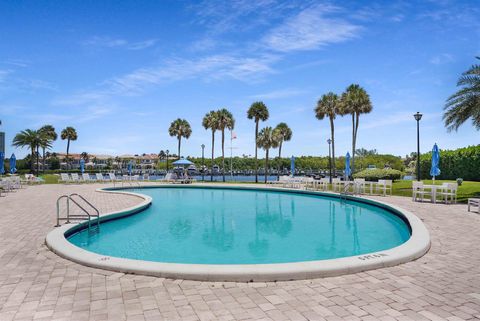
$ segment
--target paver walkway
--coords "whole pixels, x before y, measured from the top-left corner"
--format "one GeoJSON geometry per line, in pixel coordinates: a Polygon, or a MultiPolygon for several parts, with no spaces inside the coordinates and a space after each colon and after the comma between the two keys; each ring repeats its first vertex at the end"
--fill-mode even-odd
{"type": "Polygon", "coordinates": [[[93,192],[102,185],[54,185],[32,186],[0,198],[0,320],[243,320],[459,320],[480,319],[480,215],[467,213],[465,205],[415,204],[408,198],[394,197],[378,198],[416,213],[424,222],[431,233],[432,249],[419,260],[394,267],[337,277],[300,281],[260,283],[199,282],[130,275],[88,268],[61,258],[48,250],[44,244],[45,235],[53,228],[55,217],[55,200],[60,194],[78,192],[84,194],[104,212],[128,207],[140,202],[135,197],[93,192]]]}

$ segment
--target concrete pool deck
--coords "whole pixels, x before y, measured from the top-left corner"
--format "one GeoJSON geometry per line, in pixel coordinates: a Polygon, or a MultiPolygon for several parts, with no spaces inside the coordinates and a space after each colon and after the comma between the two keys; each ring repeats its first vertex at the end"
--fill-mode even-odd
{"type": "Polygon", "coordinates": [[[44,243],[45,237],[55,223],[55,202],[58,196],[67,192],[77,192],[86,196],[104,213],[130,207],[142,201],[134,197],[95,192],[96,188],[112,185],[91,184],[87,185],[54,185],[32,186],[0,198],[0,320],[234,320],[343,320],[463,320],[480,318],[480,215],[466,212],[466,205],[450,205],[413,203],[409,198],[393,197],[370,197],[402,207],[420,217],[429,230],[431,237],[431,250],[418,260],[392,267],[336,277],[298,281],[256,283],[206,282],[176,280],[119,273],[86,267],[61,258],[48,250],[44,243]]]}

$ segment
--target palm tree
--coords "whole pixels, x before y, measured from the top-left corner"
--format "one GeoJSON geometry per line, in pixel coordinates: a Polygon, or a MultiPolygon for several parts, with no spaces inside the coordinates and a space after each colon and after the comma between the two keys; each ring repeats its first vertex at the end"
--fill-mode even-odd
{"type": "Polygon", "coordinates": [[[318,100],[317,105],[315,109],[315,114],[317,119],[322,120],[326,117],[328,117],[330,122],[331,139],[332,147],[332,161],[333,175],[334,177],[336,172],[335,159],[335,145],[334,132],[335,134],[334,125],[334,121],[337,114],[340,114],[340,101],[338,95],[332,92],[328,92],[330,93],[325,94],[318,100]]]}
{"type": "Polygon", "coordinates": [[[86,152],[82,152],[80,156],[81,158],[82,159],[86,162],[90,161],[89,160],[90,155],[86,152]]]}
{"type": "Polygon", "coordinates": [[[178,157],[180,160],[181,142],[182,137],[183,137],[187,139],[191,136],[192,131],[191,127],[187,120],[178,118],[172,122],[169,128],[169,135],[172,137],[176,137],[178,141],[178,157]]]}
{"type": "MultiPolygon", "coordinates": [[[[457,83],[457,86],[463,87],[453,95],[449,97],[444,108],[445,112],[443,118],[448,131],[457,130],[466,121],[470,118],[472,119],[473,125],[477,130],[480,130],[480,65],[475,64],[471,66],[471,68],[462,74],[457,83]]],[[[480,60],[480,56],[475,58],[480,60]]]]}
{"type": "Polygon", "coordinates": [[[277,136],[278,138],[278,144],[279,152],[278,157],[279,161],[278,166],[278,171],[277,176],[279,177],[280,170],[281,154],[283,142],[288,141],[290,141],[292,137],[292,131],[288,126],[286,123],[282,122],[277,125],[274,130],[276,138],[277,136]]]}
{"type": "Polygon", "coordinates": [[[212,133],[212,164],[211,177],[211,181],[213,181],[213,176],[214,156],[214,150],[215,136],[215,132],[218,128],[218,122],[217,117],[218,119],[218,113],[214,111],[211,111],[205,115],[202,121],[202,125],[206,130],[211,129],[212,133]]]}
{"type": "MultiPolygon", "coordinates": [[[[15,136],[13,140],[12,145],[16,147],[26,147],[30,148],[31,152],[31,171],[34,172],[34,156],[38,147],[41,143],[41,134],[36,130],[27,129],[22,131],[15,136]]],[[[38,167],[36,173],[38,176],[38,167]]],[[[37,155],[37,163],[38,161],[38,153],[37,155]]]]}
{"type": "Polygon", "coordinates": [[[248,119],[254,119],[255,123],[255,182],[258,183],[258,161],[257,156],[258,156],[257,152],[258,146],[257,140],[259,132],[259,121],[265,121],[269,118],[269,114],[267,106],[263,102],[259,101],[260,102],[254,102],[247,111],[247,115],[248,119]]]}
{"type": "Polygon", "coordinates": [[[43,125],[39,130],[39,131],[42,135],[44,139],[43,143],[41,145],[42,151],[43,149],[42,159],[43,167],[43,171],[45,171],[45,165],[46,155],[45,153],[48,146],[46,145],[53,143],[58,137],[54,127],[51,125],[43,125]]]}
{"type": "Polygon", "coordinates": [[[276,136],[276,134],[272,128],[273,127],[264,127],[260,132],[257,138],[257,144],[258,146],[266,151],[265,164],[265,184],[267,183],[268,169],[269,153],[269,149],[278,147],[279,143],[279,137],[276,136]]]}
{"type": "Polygon", "coordinates": [[[69,166],[69,154],[70,142],[73,141],[77,140],[78,136],[76,130],[72,127],[68,126],[70,127],[67,127],[61,131],[61,139],[63,140],[67,140],[67,149],[66,154],[67,170],[69,166]]]}
{"type": "Polygon", "coordinates": [[[222,168],[223,182],[225,182],[225,159],[224,154],[225,134],[225,129],[232,130],[234,129],[235,124],[235,120],[231,112],[224,108],[217,111],[217,126],[218,130],[220,130],[222,134],[222,168]]]}
{"type": "Polygon", "coordinates": [[[353,175],[354,170],[356,143],[359,121],[360,114],[370,113],[373,108],[368,93],[361,87],[357,84],[351,84],[342,95],[341,100],[341,111],[342,115],[351,114],[352,118],[352,152],[351,171],[353,175]]]}

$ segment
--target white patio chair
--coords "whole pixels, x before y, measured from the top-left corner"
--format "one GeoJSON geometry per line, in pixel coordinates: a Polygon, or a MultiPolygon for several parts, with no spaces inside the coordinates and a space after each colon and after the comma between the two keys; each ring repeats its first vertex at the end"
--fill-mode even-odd
{"type": "Polygon", "coordinates": [[[354,179],[355,191],[359,194],[365,194],[366,192],[366,188],[365,179],[363,178],[356,178],[354,179]]]}
{"type": "Polygon", "coordinates": [[[480,213],[480,198],[469,198],[468,201],[468,212],[472,211],[471,210],[471,207],[476,207],[476,211],[479,215],[480,213]]]}
{"type": "Polygon", "coordinates": [[[333,178],[332,181],[333,191],[336,192],[341,192],[342,190],[342,184],[340,178],[333,178]]]}
{"type": "Polygon", "coordinates": [[[430,191],[425,191],[423,182],[413,181],[412,184],[412,200],[415,201],[416,201],[420,196],[422,203],[425,197],[425,196],[429,196],[431,201],[432,199],[432,192],[430,191]]]}
{"type": "Polygon", "coordinates": [[[456,203],[457,201],[457,195],[458,185],[455,183],[443,183],[442,186],[442,190],[436,195],[438,195],[443,198],[446,204],[449,202],[449,198],[450,198],[450,202],[456,203]]]}
{"type": "Polygon", "coordinates": [[[386,196],[388,190],[389,192],[390,190],[390,195],[392,195],[392,184],[393,184],[392,180],[378,180],[378,185],[377,183],[376,188],[377,192],[378,192],[384,196],[386,196]]]}

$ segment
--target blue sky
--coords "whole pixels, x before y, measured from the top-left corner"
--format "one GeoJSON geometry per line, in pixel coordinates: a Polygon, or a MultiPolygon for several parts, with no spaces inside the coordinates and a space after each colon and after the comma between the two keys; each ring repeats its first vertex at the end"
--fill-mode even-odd
{"type": "MultiPolygon", "coordinates": [[[[201,126],[202,117],[208,111],[225,107],[232,111],[237,121],[234,155],[254,154],[254,123],[246,118],[246,111],[252,102],[262,99],[269,107],[271,118],[261,126],[287,122],[293,130],[293,140],[284,145],[284,155],[328,155],[329,122],[315,119],[313,110],[319,97],[330,90],[340,94],[350,83],[358,83],[370,93],[374,109],[372,113],[361,118],[357,146],[402,156],[416,149],[415,122],[412,116],[417,110],[424,114],[421,124],[422,151],[428,151],[436,141],[442,149],[478,144],[479,133],[468,122],[458,132],[446,133],[441,120],[444,100],[454,92],[458,75],[473,64],[480,51],[480,4],[476,1],[278,1],[272,0],[204,1],[166,1],[0,1],[0,115],[9,145],[16,132],[28,128],[37,128],[44,124],[53,124],[58,131],[67,126],[75,126],[80,138],[72,144],[71,151],[107,154],[157,153],[162,149],[176,150],[176,140],[168,136],[169,123],[177,117],[185,118],[192,124],[193,134],[183,145],[182,155],[200,155],[202,142],[210,149],[210,133],[201,126]]],[[[350,117],[336,119],[336,153],[344,154],[351,149],[350,117]]],[[[65,151],[66,142],[59,140],[54,144],[54,151],[65,151]]],[[[20,158],[28,152],[8,147],[7,154],[14,151],[20,158]]]]}

